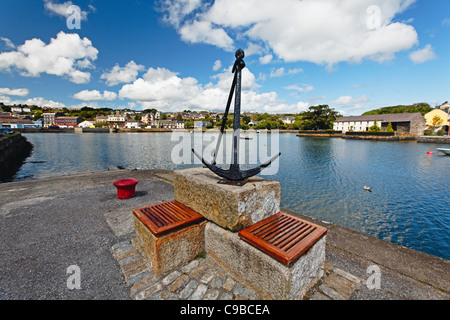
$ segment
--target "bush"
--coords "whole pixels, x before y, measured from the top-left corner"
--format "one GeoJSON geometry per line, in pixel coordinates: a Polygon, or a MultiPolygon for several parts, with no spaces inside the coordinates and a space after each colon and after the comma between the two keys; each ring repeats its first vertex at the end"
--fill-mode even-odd
{"type": "Polygon", "coordinates": [[[437,134],[439,136],[444,136],[446,134],[445,130],[442,130],[442,129],[438,131],[437,134]]]}
{"type": "Polygon", "coordinates": [[[433,134],[433,130],[429,129],[425,129],[427,130],[424,130],[424,134],[425,136],[429,136],[433,134]]]}

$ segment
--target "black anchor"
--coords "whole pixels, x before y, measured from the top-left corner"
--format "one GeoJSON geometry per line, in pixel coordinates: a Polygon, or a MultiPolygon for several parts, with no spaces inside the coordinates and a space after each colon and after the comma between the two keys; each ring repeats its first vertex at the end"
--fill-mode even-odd
{"type": "Polygon", "coordinates": [[[201,160],[204,165],[216,174],[225,179],[219,181],[219,183],[226,184],[232,184],[240,186],[244,185],[248,181],[247,179],[260,173],[263,169],[267,167],[281,155],[281,152],[268,161],[255,168],[247,170],[240,170],[238,161],[239,157],[240,125],[241,103],[241,72],[245,67],[245,63],[243,59],[245,55],[243,49],[238,49],[235,54],[236,60],[233,67],[232,72],[234,75],[232,84],[224,116],[223,117],[219,136],[216,147],[212,163],[209,163],[192,148],[192,152],[201,160]],[[232,161],[228,170],[226,170],[216,166],[216,159],[224,131],[234,91],[236,94],[235,99],[232,148],[233,154],[232,161]]]}

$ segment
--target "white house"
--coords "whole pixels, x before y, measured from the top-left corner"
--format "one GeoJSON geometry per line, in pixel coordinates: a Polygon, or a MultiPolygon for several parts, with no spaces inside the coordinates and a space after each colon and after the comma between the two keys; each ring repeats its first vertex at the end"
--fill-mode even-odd
{"type": "Polygon", "coordinates": [[[141,122],[137,120],[127,120],[125,123],[125,128],[141,128],[141,122]]]}
{"type": "Polygon", "coordinates": [[[85,128],[95,128],[95,121],[86,121],[88,120],[84,121],[78,124],[78,127],[85,128]]]}

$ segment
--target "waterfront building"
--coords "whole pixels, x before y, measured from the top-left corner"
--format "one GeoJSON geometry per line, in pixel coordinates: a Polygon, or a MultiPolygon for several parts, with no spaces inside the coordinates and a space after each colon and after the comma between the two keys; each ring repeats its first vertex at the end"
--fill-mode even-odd
{"type": "Polygon", "coordinates": [[[141,128],[141,123],[142,125],[141,121],[137,120],[127,120],[125,123],[125,128],[141,128]]]}
{"type": "Polygon", "coordinates": [[[448,120],[449,116],[449,112],[448,109],[441,109],[437,108],[424,115],[426,121],[426,125],[430,127],[434,127],[437,126],[442,127],[446,126],[448,131],[449,122],[448,120]],[[435,121],[438,120],[437,122],[435,121]]]}
{"type": "Polygon", "coordinates": [[[146,113],[148,114],[143,114],[142,117],[141,121],[145,124],[150,125],[153,120],[155,120],[153,114],[151,113],[146,113]]]}
{"type": "Polygon", "coordinates": [[[43,113],[42,115],[43,121],[43,125],[44,127],[48,127],[54,125],[55,125],[55,121],[56,117],[66,115],[63,113],[57,112],[55,113],[43,113]]]}
{"type": "Polygon", "coordinates": [[[115,111],[117,112],[113,115],[109,115],[107,120],[109,128],[110,127],[117,128],[121,128],[125,127],[126,119],[127,118],[118,111],[115,111]]]}
{"type": "Polygon", "coordinates": [[[358,132],[362,132],[369,131],[370,127],[374,126],[375,122],[384,132],[390,123],[391,123],[393,130],[400,134],[405,134],[415,136],[422,135],[426,126],[426,122],[421,113],[401,113],[399,114],[385,114],[361,116],[351,116],[343,117],[335,121],[333,128],[336,131],[341,131],[344,133],[349,131],[358,132]]]}
{"type": "Polygon", "coordinates": [[[77,127],[79,123],[83,122],[82,121],[82,118],[78,117],[68,117],[62,116],[64,117],[55,117],[55,119],[54,124],[60,127],[77,127]]]}
{"type": "Polygon", "coordinates": [[[86,121],[88,120],[84,121],[78,124],[78,127],[85,128],[95,128],[95,122],[93,121],[86,121]]]}
{"type": "Polygon", "coordinates": [[[106,122],[108,121],[108,116],[97,116],[95,120],[95,123],[106,122]]]}

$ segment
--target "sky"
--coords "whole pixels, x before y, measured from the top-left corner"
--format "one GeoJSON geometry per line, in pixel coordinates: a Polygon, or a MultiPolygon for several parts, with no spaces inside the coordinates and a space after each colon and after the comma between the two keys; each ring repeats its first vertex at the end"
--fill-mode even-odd
{"type": "Polygon", "coordinates": [[[7,104],[24,104],[54,107],[80,108],[84,106],[141,110],[152,108],[165,112],[189,110],[224,111],[232,81],[231,68],[235,60],[234,53],[239,48],[244,49],[246,66],[242,75],[242,107],[243,112],[300,113],[315,105],[326,104],[345,115],[359,115],[367,111],[388,106],[427,102],[433,107],[450,99],[450,0],[291,0],[161,0],[155,1],[133,0],[1,0],[0,5],[0,102],[7,104]]]}

